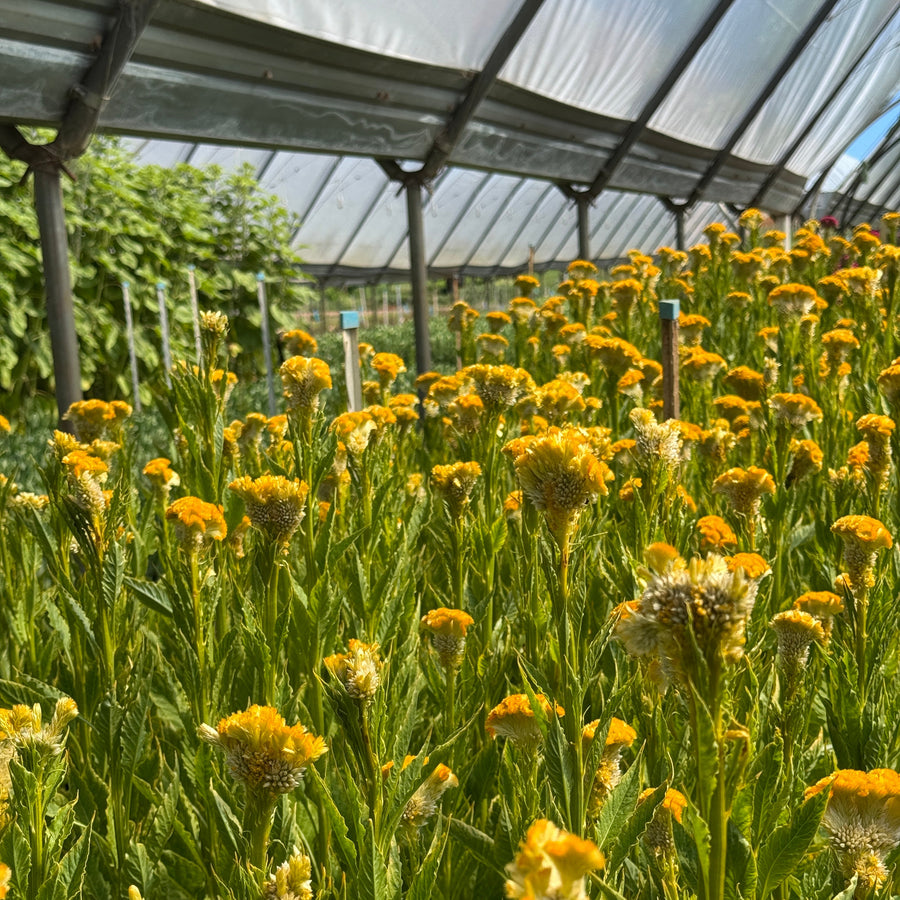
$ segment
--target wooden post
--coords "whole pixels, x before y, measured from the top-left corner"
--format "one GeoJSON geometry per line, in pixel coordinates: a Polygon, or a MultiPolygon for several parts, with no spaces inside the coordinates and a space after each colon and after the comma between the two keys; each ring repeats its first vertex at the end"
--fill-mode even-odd
{"type": "Polygon", "coordinates": [[[386,326],[389,325],[389,299],[387,286],[384,286],[382,296],[383,320],[382,324],[386,326]]]}
{"type": "Polygon", "coordinates": [[[362,324],[367,325],[367,308],[365,287],[362,285],[358,287],[360,317],[362,324]]]}
{"type": "Polygon", "coordinates": [[[343,341],[346,385],[349,411],[359,411],[363,408],[362,395],[362,388],[359,355],[359,343],[358,339],[359,315],[357,311],[341,311],[340,319],[343,341]]]}
{"type": "Polygon", "coordinates": [[[679,370],[679,328],[680,300],[659,300],[659,314],[661,327],[663,382],[663,420],[678,419],[680,415],[679,370]]]}
{"type": "Polygon", "coordinates": [[[195,275],[195,266],[192,264],[188,266],[188,276],[191,306],[194,335],[197,361],[198,365],[201,363],[202,350],[201,341],[198,298],[195,275]]]}
{"type": "Polygon", "coordinates": [[[258,272],[256,277],[257,281],[259,307],[261,315],[261,334],[268,392],[268,408],[270,417],[274,417],[276,413],[276,407],[274,379],[267,299],[264,272],[258,272]]]}
{"type": "Polygon", "coordinates": [[[138,367],[134,337],[134,328],[129,286],[129,281],[124,281],[121,283],[126,326],[126,334],[129,351],[130,364],[132,380],[134,408],[139,414],[142,410],[142,406],[139,391],[138,367]]]}
{"type": "Polygon", "coordinates": [[[535,245],[529,245],[529,250],[528,273],[532,277],[534,274],[535,252],[535,245]]]}
{"type": "Polygon", "coordinates": [[[167,387],[171,388],[171,378],[170,371],[172,367],[172,362],[170,346],[169,328],[165,290],[165,283],[161,281],[156,283],[156,289],[158,305],[160,324],[164,369],[164,376],[167,387]]]}

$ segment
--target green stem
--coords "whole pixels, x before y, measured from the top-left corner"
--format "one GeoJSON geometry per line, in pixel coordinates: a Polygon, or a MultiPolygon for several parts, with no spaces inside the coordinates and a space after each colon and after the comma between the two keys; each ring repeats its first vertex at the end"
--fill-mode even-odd
{"type": "Polygon", "coordinates": [[[364,706],[360,708],[362,738],[366,754],[366,761],[369,772],[369,792],[370,814],[372,818],[374,833],[377,841],[380,832],[383,788],[383,781],[379,764],[372,745],[369,723],[368,708],[364,706]]]}
{"type": "Polygon", "coordinates": [[[269,840],[271,831],[275,800],[267,796],[255,796],[248,794],[244,812],[244,829],[249,832],[250,844],[248,862],[260,872],[260,880],[265,878],[268,866],[267,855],[269,840]]]}
{"type": "Polygon", "coordinates": [[[278,584],[280,567],[277,560],[273,555],[270,560],[270,568],[264,620],[264,626],[266,645],[269,653],[266,671],[266,703],[274,706],[275,698],[276,672],[278,660],[278,654],[276,638],[276,627],[278,612],[278,584]]]}
{"type": "Polygon", "coordinates": [[[32,863],[30,875],[30,885],[29,900],[36,900],[44,880],[44,813],[42,775],[40,772],[36,782],[36,792],[31,804],[31,853],[32,863]]]}
{"type": "Polygon", "coordinates": [[[206,649],[204,637],[203,621],[199,583],[199,571],[196,553],[192,553],[190,559],[190,572],[194,635],[194,648],[197,656],[198,674],[200,693],[198,715],[198,721],[203,722],[209,721],[209,705],[207,681],[206,649]]]}
{"type": "Polygon", "coordinates": [[[856,621],[855,650],[857,666],[857,687],[861,706],[865,704],[867,683],[866,672],[867,624],[868,589],[864,587],[860,592],[855,605],[856,621]]]}
{"type": "Polygon", "coordinates": [[[456,678],[456,670],[453,666],[446,668],[446,728],[445,730],[448,737],[453,732],[455,725],[456,678]]]}

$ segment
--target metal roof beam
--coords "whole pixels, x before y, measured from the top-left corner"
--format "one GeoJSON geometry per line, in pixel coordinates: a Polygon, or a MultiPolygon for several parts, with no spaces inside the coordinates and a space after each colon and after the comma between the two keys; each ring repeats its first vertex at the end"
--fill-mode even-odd
{"type": "Polygon", "coordinates": [[[798,38],[737,126],[732,132],[725,144],[716,154],[712,162],[696,184],[688,200],[688,204],[692,205],[700,199],[702,193],[726,163],[733,150],[779,85],[840,0],[826,0],[819,7],[815,15],[798,38]]]}
{"type": "Polygon", "coordinates": [[[896,17],[900,4],[896,4],[893,11],[854,60],[843,76],[803,129],[775,164],[763,181],[750,203],[751,208],[762,204],[766,194],[775,181],[783,174],[793,156],[837,98],[851,78],[866,59],[873,48],[896,17]]]}
{"type": "Polygon", "coordinates": [[[467,92],[452,114],[446,125],[436,137],[418,174],[421,182],[431,181],[445,165],[463,132],[474,116],[479,106],[497,79],[502,68],[539,11],[545,0],[524,0],[516,15],[499,40],[481,71],[476,75],[467,92]]]}
{"type": "Polygon", "coordinates": [[[720,0],[673,65],[653,95],[644,106],[636,119],[630,123],[618,145],[614,149],[586,192],[589,199],[594,199],[603,191],[628,153],[641,136],[650,120],[665,100],[680,77],[694,59],[697,53],[734,3],[734,0],[720,0]]]}

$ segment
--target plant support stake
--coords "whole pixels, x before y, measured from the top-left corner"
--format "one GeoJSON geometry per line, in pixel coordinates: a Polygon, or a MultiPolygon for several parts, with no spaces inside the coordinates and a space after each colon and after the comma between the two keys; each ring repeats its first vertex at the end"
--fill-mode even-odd
{"type": "Polygon", "coordinates": [[[171,389],[171,377],[170,372],[172,367],[172,363],[169,334],[169,328],[165,290],[165,283],[161,281],[156,283],[156,290],[158,302],[161,336],[164,366],[164,374],[166,385],[171,389]]]}
{"type": "Polygon", "coordinates": [[[347,390],[348,410],[353,412],[362,410],[362,390],[359,355],[358,329],[359,325],[359,313],[355,311],[341,311],[340,316],[344,352],[345,378],[347,390]]]}
{"type": "Polygon", "coordinates": [[[142,406],[139,391],[138,365],[135,345],[133,317],[131,305],[129,281],[122,281],[121,285],[122,289],[127,341],[128,345],[132,380],[134,410],[139,413],[142,411],[142,406]]]}
{"type": "Polygon", "coordinates": [[[680,414],[679,377],[679,353],[678,355],[680,300],[660,300],[659,305],[662,345],[663,393],[663,420],[678,419],[680,414]]]}
{"type": "Polygon", "coordinates": [[[269,323],[268,309],[264,274],[260,272],[256,275],[259,307],[261,315],[261,322],[262,340],[268,392],[268,408],[270,417],[274,417],[276,413],[276,406],[269,323]]]}
{"type": "Polygon", "coordinates": [[[199,309],[194,265],[188,265],[188,277],[193,325],[197,363],[200,366],[202,353],[199,314],[199,309]]]}

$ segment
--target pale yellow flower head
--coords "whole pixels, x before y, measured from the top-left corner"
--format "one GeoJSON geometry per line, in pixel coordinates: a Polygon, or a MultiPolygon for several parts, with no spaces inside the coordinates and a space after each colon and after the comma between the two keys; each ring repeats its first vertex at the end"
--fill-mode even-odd
{"type": "Polygon", "coordinates": [[[291,856],[270,875],[263,887],[263,900],[313,900],[313,895],[311,883],[311,862],[308,856],[300,852],[295,846],[291,856]]]}
{"type": "Polygon", "coordinates": [[[822,421],[823,415],[822,410],[813,399],[803,394],[778,393],[769,398],[768,403],[775,416],[776,420],[792,428],[801,428],[813,421],[822,421]]]}
{"type": "Polygon", "coordinates": [[[318,342],[313,336],[303,329],[293,329],[282,334],[282,340],[289,356],[310,356],[318,351],[318,342]]]}
{"type": "Polygon", "coordinates": [[[285,361],[279,369],[287,403],[289,409],[308,414],[317,411],[319,404],[319,396],[322,391],[332,387],[329,365],[322,360],[314,357],[294,356],[285,361]]]}
{"type": "Polygon", "coordinates": [[[351,698],[363,704],[371,703],[381,682],[381,672],[383,664],[379,655],[377,643],[368,644],[356,639],[350,639],[348,653],[328,656],[323,661],[326,668],[351,698]]]}
{"type": "Polygon", "coordinates": [[[446,465],[437,465],[432,468],[431,477],[432,486],[446,502],[451,514],[455,518],[461,517],[468,507],[471,494],[477,480],[481,476],[482,472],[480,465],[476,462],[459,462],[446,465]]]}
{"type": "Polygon", "coordinates": [[[314,736],[300,724],[289,726],[273,707],[251,705],[247,710],[235,713],[221,720],[215,729],[205,724],[198,729],[198,735],[207,742],[222,749],[232,776],[250,789],[273,797],[290,791],[299,785],[305,768],[325,753],[327,749],[323,738],[314,736]]]}
{"type": "Polygon", "coordinates": [[[446,765],[440,764],[432,772],[425,781],[420,785],[407,803],[401,817],[401,822],[407,829],[417,829],[426,825],[436,813],[442,797],[448,790],[458,787],[458,778],[446,765]]]}
{"type": "Polygon", "coordinates": [[[176,539],[181,547],[187,552],[195,552],[209,546],[213,540],[222,541],[228,533],[221,506],[203,501],[198,498],[188,496],[174,501],[165,511],[166,520],[172,523],[175,529],[176,539]]]}
{"type": "Polygon", "coordinates": [[[605,867],[605,858],[594,843],[562,830],[546,819],[539,819],[532,824],[520,846],[516,859],[505,868],[508,876],[505,886],[506,897],[512,900],[587,900],[584,881],[587,873],[605,867]]]}
{"type": "Polygon", "coordinates": [[[430,611],[421,620],[421,625],[433,634],[432,641],[441,663],[447,669],[459,668],[464,657],[466,635],[468,627],[475,623],[473,619],[468,613],[461,610],[441,607],[430,611]]]}
{"type": "Polygon", "coordinates": [[[71,423],[77,440],[86,443],[116,435],[124,422],[132,413],[132,407],[123,401],[106,402],[98,399],[76,401],[70,406],[63,418],[71,423]]]}
{"type": "MultiPolygon", "coordinates": [[[[534,750],[541,741],[541,732],[527,694],[515,694],[507,697],[491,710],[486,720],[486,731],[491,738],[503,737],[509,739],[515,745],[527,750],[534,750]]],[[[535,699],[546,716],[552,715],[554,710],[543,694],[536,694],[535,699]]],[[[555,708],[556,715],[564,716],[564,709],[558,704],[555,708]]]]}
{"type": "Polygon", "coordinates": [[[746,469],[735,467],[730,469],[714,480],[713,493],[722,494],[727,497],[735,513],[748,518],[758,515],[762,495],[775,493],[775,484],[770,472],[755,466],[751,466],[746,469]]]}
{"type": "Polygon", "coordinates": [[[843,560],[848,569],[847,573],[852,590],[856,593],[875,584],[873,572],[877,550],[890,549],[893,545],[892,536],[882,523],[876,519],[863,515],[849,515],[841,518],[833,524],[831,530],[844,541],[843,560]]]}
{"type": "Polygon", "coordinates": [[[287,544],[305,516],[308,485],[303,481],[288,479],[282,476],[265,475],[255,479],[246,475],[231,482],[228,487],[243,500],[252,525],[269,539],[283,546],[287,544]]]}

